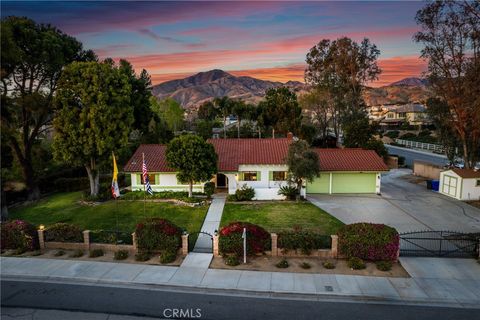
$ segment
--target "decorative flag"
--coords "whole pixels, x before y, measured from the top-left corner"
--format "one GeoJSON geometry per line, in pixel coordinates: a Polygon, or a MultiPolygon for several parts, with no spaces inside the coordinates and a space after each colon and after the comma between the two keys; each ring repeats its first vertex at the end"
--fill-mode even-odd
{"type": "Polygon", "coordinates": [[[149,178],[146,163],[144,157],[143,155],[143,157],[142,173],[143,177],[144,185],[146,189],[146,193],[147,191],[151,196],[153,193],[153,191],[151,187],[149,182],[149,178]]]}
{"type": "Polygon", "coordinates": [[[114,154],[112,151],[113,161],[113,173],[111,190],[113,198],[116,198],[120,196],[120,192],[119,190],[117,178],[118,172],[117,166],[114,154]]]}

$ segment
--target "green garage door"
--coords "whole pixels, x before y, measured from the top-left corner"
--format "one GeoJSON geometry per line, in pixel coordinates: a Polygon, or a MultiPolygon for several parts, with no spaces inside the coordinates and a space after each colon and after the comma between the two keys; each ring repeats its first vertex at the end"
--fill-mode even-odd
{"type": "Polygon", "coordinates": [[[376,173],[333,173],[332,184],[332,193],[375,193],[376,189],[376,173]]]}
{"type": "Polygon", "coordinates": [[[329,193],[329,178],[330,174],[328,173],[322,173],[319,178],[315,178],[311,183],[307,182],[306,192],[309,193],[329,193]]]}

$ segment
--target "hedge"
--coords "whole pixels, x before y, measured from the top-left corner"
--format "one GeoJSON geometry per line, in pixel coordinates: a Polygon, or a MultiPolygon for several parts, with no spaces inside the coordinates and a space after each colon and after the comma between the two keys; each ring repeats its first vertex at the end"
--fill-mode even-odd
{"type": "Polygon", "coordinates": [[[9,249],[13,249],[18,251],[19,253],[27,251],[36,250],[39,248],[39,242],[37,230],[35,226],[25,221],[21,220],[13,220],[1,224],[1,250],[9,249]]]}
{"type": "Polygon", "coordinates": [[[302,253],[309,255],[312,250],[323,249],[331,249],[331,236],[319,234],[311,231],[298,230],[293,230],[291,231],[284,231],[278,233],[278,247],[286,251],[291,250],[301,250],[302,253]]]}
{"type": "Polygon", "coordinates": [[[251,255],[265,252],[271,248],[271,238],[270,234],[260,226],[245,222],[233,222],[221,229],[219,233],[219,249],[222,254],[230,254],[243,255],[243,238],[242,240],[243,229],[246,228],[247,242],[247,254],[251,255]]]}
{"type": "Polygon", "coordinates": [[[45,229],[45,241],[64,242],[83,242],[83,235],[82,230],[78,227],[74,225],[65,223],[57,223],[45,229]]]}
{"type": "MultiPolygon", "coordinates": [[[[128,192],[123,195],[117,199],[126,200],[134,200],[153,199],[174,199],[183,200],[188,198],[188,191],[167,191],[155,192],[151,195],[147,193],[146,195],[144,191],[131,191],[133,192],[128,192]]],[[[202,193],[198,192],[194,192],[193,195],[205,195],[202,193]]]]}
{"type": "Polygon", "coordinates": [[[374,261],[379,261],[383,260],[394,261],[397,259],[397,253],[399,249],[399,233],[393,228],[383,224],[363,223],[354,223],[356,224],[345,225],[338,231],[339,247],[339,252],[349,257],[357,257],[365,260],[374,261]]]}
{"type": "Polygon", "coordinates": [[[138,244],[138,250],[146,252],[158,252],[169,251],[176,252],[181,246],[181,240],[182,230],[177,226],[168,220],[159,218],[151,218],[137,224],[135,232],[138,244]]]}

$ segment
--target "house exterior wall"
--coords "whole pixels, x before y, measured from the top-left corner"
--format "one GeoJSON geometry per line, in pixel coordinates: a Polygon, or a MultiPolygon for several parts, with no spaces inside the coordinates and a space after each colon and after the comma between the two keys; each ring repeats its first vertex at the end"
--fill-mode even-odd
{"type": "Polygon", "coordinates": [[[467,200],[465,201],[476,200],[480,200],[480,186],[477,186],[477,184],[480,184],[480,178],[475,178],[465,179],[466,178],[462,179],[463,183],[462,185],[461,200],[467,200]],[[476,182],[479,181],[478,183],[476,182]]]}
{"type": "MultiPolygon", "coordinates": [[[[189,186],[181,183],[177,180],[176,173],[152,172],[148,174],[155,175],[155,181],[150,181],[150,184],[154,192],[167,191],[188,191],[189,186]]],[[[140,172],[131,173],[132,191],[143,191],[144,187],[141,183],[140,172]]],[[[203,192],[203,183],[199,184],[193,184],[193,192],[203,192]]]]}
{"type": "Polygon", "coordinates": [[[229,193],[234,194],[237,189],[241,188],[244,184],[255,189],[255,200],[277,200],[284,199],[285,197],[277,194],[281,186],[287,185],[287,181],[272,181],[270,172],[277,171],[288,171],[288,167],[285,165],[240,165],[238,173],[230,174],[234,176],[232,180],[229,174],[226,175],[229,179],[229,193]],[[259,173],[259,180],[255,181],[242,181],[241,177],[244,172],[255,172],[259,173]]]}

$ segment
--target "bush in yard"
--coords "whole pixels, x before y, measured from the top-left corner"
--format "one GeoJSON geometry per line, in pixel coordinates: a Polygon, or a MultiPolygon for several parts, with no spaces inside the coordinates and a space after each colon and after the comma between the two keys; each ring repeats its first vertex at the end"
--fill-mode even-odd
{"type": "Polygon", "coordinates": [[[302,262],[300,265],[301,268],[304,269],[310,269],[311,267],[311,265],[310,264],[306,262],[302,262]]]}
{"type": "Polygon", "coordinates": [[[241,188],[236,190],[235,195],[235,200],[238,201],[251,201],[255,196],[255,192],[254,188],[250,187],[245,184],[241,187],[241,188]]]}
{"type": "Polygon", "coordinates": [[[275,265],[277,266],[275,267],[280,268],[288,268],[289,266],[289,264],[287,260],[285,259],[283,259],[275,265]]]}
{"type": "Polygon", "coordinates": [[[150,260],[151,257],[149,253],[144,252],[140,252],[135,255],[135,260],[141,262],[147,261],[150,260]]]}
{"type": "Polygon", "coordinates": [[[399,233],[393,228],[383,224],[363,223],[354,223],[356,224],[345,225],[338,231],[339,247],[340,252],[348,257],[356,257],[371,261],[379,261],[383,260],[396,261],[399,248],[399,233]]]}
{"type": "Polygon", "coordinates": [[[290,231],[283,231],[278,234],[278,248],[282,249],[286,252],[289,250],[301,250],[302,254],[310,254],[312,250],[321,249],[331,249],[331,236],[323,235],[311,231],[295,230],[290,231]]]}
{"type": "Polygon", "coordinates": [[[45,234],[45,241],[66,242],[83,242],[83,234],[81,229],[74,225],[65,223],[56,223],[46,229],[45,234]]]}
{"type": "Polygon", "coordinates": [[[213,182],[208,182],[204,184],[204,193],[206,194],[207,198],[211,198],[215,190],[215,183],[213,182]]]}
{"type": "Polygon", "coordinates": [[[352,269],[355,270],[359,270],[367,268],[363,260],[357,257],[351,257],[347,262],[347,266],[352,269]]]}
{"type": "Polygon", "coordinates": [[[224,258],[224,261],[226,265],[231,266],[236,266],[240,264],[240,261],[237,255],[233,254],[234,255],[229,255],[224,258]]]}
{"type": "Polygon", "coordinates": [[[335,268],[335,264],[329,261],[326,261],[322,263],[323,267],[326,269],[333,269],[335,268]]]}
{"type": "Polygon", "coordinates": [[[151,218],[137,224],[135,231],[139,250],[147,252],[162,252],[168,250],[175,252],[177,252],[181,245],[181,238],[182,230],[177,226],[168,220],[159,218],[151,218]]]}
{"type": "Polygon", "coordinates": [[[392,268],[392,262],[390,261],[379,261],[375,263],[378,270],[383,271],[390,271],[392,268]]]}
{"type": "Polygon", "coordinates": [[[55,252],[54,256],[57,257],[65,255],[65,251],[61,250],[59,250],[55,252]]]}
{"type": "Polygon", "coordinates": [[[162,252],[160,256],[160,262],[161,264],[165,264],[170,263],[175,261],[177,256],[177,252],[172,250],[166,250],[162,252]]]}
{"type": "Polygon", "coordinates": [[[90,258],[94,258],[99,257],[104,255],[104,251],[101,249],[94,249],[89,252],[89,256],[90,258]]]}
{"type": "Polygon", "coordinates": [[[82,257],[84,254],[83,250],[79,249],[75,249],[77,250],[73,250],[75,251],[69,255],[71,256],[69,257],[74,258],[82,257]]]}
{"type": "Polygon", "coordinates": [[[38,234],[35,226],[25,221],[21,220],[13,220],[1,224],[1,250],[9,249],[13,249],[20,253],[39,249],[39,245],[38,234]]]}
{"type": "Polygon", "coordinates": [[[234,222],[220,229],[219,245],[219,249],[222,254],[235,254],[238,256],[243,256],[243,238],[242,240],[243,229],[246,228],[247,240],[247,254],[250,255],[261,253],[271,248],[271,236],[266,230],[259,226],[246,222],[234,222]]]}
{"type": "Polygon", "coordinates": [[[114,260],[124,260],[128,258],[129,254],[128,250],[119,250],[114,253],[114,260]]]}
{"type": "Polygon", "coordinates": [[[296,198],[297,192],[297,188],[294,186],[293,186],[288,185],[280,187],[280,188],[278,192],[279,195],[283,195],[284,196],[289,200],[295,200],[296,198]]]}

